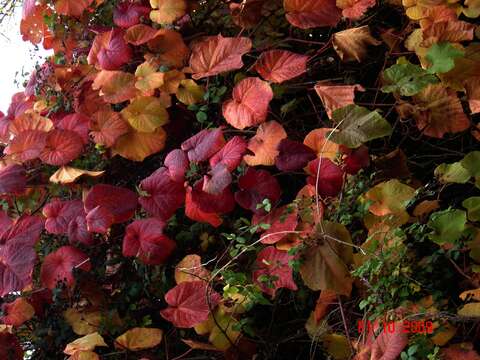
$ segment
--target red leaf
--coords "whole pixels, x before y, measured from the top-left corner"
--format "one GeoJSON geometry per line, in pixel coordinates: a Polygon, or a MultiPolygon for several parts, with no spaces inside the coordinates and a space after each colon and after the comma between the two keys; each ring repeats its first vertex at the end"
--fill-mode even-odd
{"type": "Polygon", "coordinates": [[[183,203],[185,198],[185,191],[183,183],[172,180],[166,168],[162,167],[146,178],[141,181],[140,186],[142,190],[148,193],[149,195],[141,196],[139,200],[141,206],[151,215],[156,216],[165,221],[168,220],[183,203]]]}
{"type": "Polygon", "coordinates": [[[88,56],[88,64],[97,65],[102,69],[107,70],[116,70],[131,60],[132,56],[132,51],[129,45],[125,41],[123,37],[124,35],[124,31],[118,28],[102,33],[98,34],[95,38],[89,53],[88,56]]]}
{"type": "Polygon", "coordinates": [[[44,226],[44,222],[42,218],[38,216],[23,215],[15,220],[8,229],[3,232],[0,237],[0,245],[7,243],[13,242],[18,243],[22,243],[30,246],[34,246],[38,240],[42,231],[44,226]]]}
{"type": "Polygon", "coordinates": [[[309,57],[284,50],[271,50],[262,53],[255,64],[255,70],[260,74],[263,79],[276,83],[281,83],[299,76],[306,72],[307,68],[306,67],[309,57]]]}
{"type": "Polygon", "coordinates": [[[268,110],[268,106],[273,97],[273,92],[269,84],[256,77],[247,77],[239,82],[234,88],[232,95],[233,99],[224,102],[222,108],[223,115],[229,124],[238,129],[243,129],[246,127],[258,125],[266,120],[268,110]]]}
{"type": "Polygon", "coordinates": [[[150,265],[159,265],[165,263],[176,247],[176,243],[165,235],[163,234],[164,222],[155,218],[137,220],[127,226],[123,241],[122,250],[123,256],[130,257],[134,256],[139,258],[143,263],[150,265]]]}
{"type": "Polygon", "coordinates": [[[345,148],[341,145],[342,152],[347,156],[343,159],[344,163],[344,169],[347,174],[354,175],[361,169],[367,167],[370,163],[370,159],[368,149],[365,145],[363,145],[356,149],[351,149],[345,148]]]}
{"type": "Polygon", "coordinates": [[[292,269],[289,264],[289,261],[294,260],[294,256],[289,255],[287,251],[278,250],[273,246],[269,246],[258,253],[255,263],[257,270],[252,272],[252,276],[256,284],[258,284],[262,291],[274,297],[276,292],[280,288],[287,288],[296,291],[297,287],[293,279],[293,274],[292,269]],[[265,276],[272,277],[272,287],[266,282],[259,281],[259,276],[265,276]]]}
{"type": "Polygon", "coordinates": [[[317,158],[317,159],[310,161],[308,165],[308,173],[312,176],[308,176],[307,183],[316,186],[317,180],[317,172],[318,174],[318,192],[321,197],[332,197],[338,195],[342,188],[343,184],[343,177],[344,173],[342,169],[327,158],[317,158]],[[320,163],[320,171],[318,171],[319,167],[320,163]]]}
{"type": "Polygon", "coordinates": [[[75,114],[70,114],[63,117],[56,125],[57,129],[68,130],[74,132],[80,136],[84,145],[88,144],[89,140],[89,130],[90,118],[80,113],[73,113],[75,114]]]}
{"type": "Polygon", "coordinates": [[[197,203],[193,201],[192,196],[193,191],[191,187],[187,187],[186,193],[185,204],[185,215],[193,221],[204,222],[208,223],[214,227],[218,227],[222,223],[222,219],[220,218],[219,214],[215,213],[209,213],[202,211],[197,203]]]}
{"type": "Polygon", "coordinates": [[[204,186],[204,179],[197,181],[193,187],[192,196],[192,201],[196,203],[202,211],[209,213],[227,213],[233,210],[235,206],[235,201],[232,193],[230,187],[227,187],[217,194],[209,194],[203,190],[204,186]]]}
{"type": "Polygon", "coordinates": [[[4,150],[4,154],[10,155],[14,159],[23,162],[34,159],[38,157],[45,146],[46,142],[47,135],[44,131],[34,130],[28,130],[22,132],[16,136],[4,150]]]}
{"type": "Polygon", "coordinates": [[[83,142],[81,137],[75,132],[68,130],[58,130],[56,129],[49,132],[46,139],[46,143],[44,148],[40,154],[40,159],[46,164],[59,166],[64,165],[77,158],[81,154],[83,147],[83,142]]]}
{"type": "Polygon", "coordinates": [[[63,246],[46,256],[42,265],[40,275],[42,285],[50,289],[54,289],[59,281],[64,281],[67,287],[73,287],[75,280],[73,274],[74,269],[80,269],[87,272],[91,270],[91,264],[87,255],[78,249],[72,246],[63,246]]]}
{"type": "Polygon", "coordinates": [[[353,20],[357,20],[362,17],[368,8],[375,6],[377,0],[337,0],[336,2],[338,7],[342,9],[342,15],[346,18],[353,20]]]}
{"type": "Polygon", "coordinates": [[[304,29],[314,28],[317,27],[336,26],[341,18],[341,10],[336,7],[336,0],[284,0],[284,6],[288,22],[294,26],[304,29]]]}
{"type": "Polygon", "coordinates": [[[239,136],[235,136],[227,142],[223,148],[210,158],[209,163],[212,168],[219,163],[222,163],[226,165],[228,170],[231,171],[235,170],[240,164],[243,156],[246,151],[247,146],[247,142],[243,138],[239,136]]]}
{"type": "Polygon", "coordinates": [[[216,36],[208,36],[197,42],[191,46],[192,53],[190,59],[190,67],[193,73],[192,78],[198,79],[219,74],[225,72],[241,68],[243,66],[242,55],[250,51],[252,44],[251,40],[246,37],[223,37],[221,34],[216,36]]]}
{"type": "Polygon", "coordinates": [[[0,210],[0,239],[1,239],[4,232],[6,232],[13,223],[13,220],[2,210],[0,210]]]}
{"type": "Polygon", "coordinates": [[[42,212],[46,219],[45,224],[45,228],[49,233],[56,234],[67,234],[69,223],[78,216],[84,215],[83,203],[79,200],[62,201],[58,199],[54,199],[44,206],[42,212]]]}
{"type": "Polygon", "coordinates": [[[87,231],[94,233],[105,234],[114,222],[114,217],[112,213],[106,208],[102,206],[97,206],[90,211],[89,211],[86,217],[87,231]]]}
{"type": "Polygon", "coordinates": [[[184,141],[181,145],[181,149],[187,152],[187,154],[189,161],[198,162],[207,160],[209,158],[217,152],[224,146],[225,142],[221,128],[211,129],[212,130],[205,129],[201,131],[195,135],[184,141]]]}
{"type": "Polygon", "coordinates": [[[245,209],[247,209],[259,214],[264,214],[264,209],[257,209],[257,204],[261,203],[265,199],[269,199],[272,204],[276,203],[279,199],[281,194],[281,190],[276,178],[271,175],[267,170],[257,170],[251,167],[249,167],[244,175],[240,177],[238,183],[240,190],[235,193],[235,199],[239,205],[245,209]]]}
{"type": "Polygon", "coordinates": [[[127,1],[117,4],[113,11],[113,20],[115,24],[119,27],[124,28],[129,28],[135,25],[140,23],[140,18],[145,16],[149,14],[150,8],[137,3],[127,1]]]}
{"type": "Polygon", "coordinates": [[[26,177],[26,172],[23,166],[15,164],[11,164],[4,167],[0,169],[0,194],[5,193],[22,193],[25,189],[27,180],[26,177]]]}
{"type": "Polygon", "coordinates": [[[367,343],[362,350],[354,359],[356,360],[371,359],[392,360],[396,360],[408,343],[408,334],[403,331],[402,321],[393,322],[393,332],[383,330],[377,338],[372,342],[373,335],[372,331],[368,334],[367,343]]]}
{"type": "Polygon", "coordinates": [[[7,360],[24,360],[24,353],[22,348],[16,336],[5,331],[0,332],[0,358],[7,360]]]}
{"type": "Polygon", "coordinates": [[[210,171],[208,175],[204,175],[203,184],[202,190],[208,194],[217,195],[223,192],[226,187],[231,184],[232,180],[232,176],[227,168],[223,163],[219,163],[210,171]]]}
{"type": "Polygon", "coordinates": [[[275,164],[278,169],[282,171],[293,171],[304,168],[308,163],[310,161],[316,158],[316,154],[312,149],[305,145],[301,143],[287,139],[282,139],[277,148],[279,153],[275,160],[275,164]]]}
{"type": "Polygon", "coordinates": [[[105,184],[97,184],[91,188],[91,189],[88,193],[84,202],[85,210],[88,213],[98,206],[102,206],[112,214],[114,218],[114,223],[121,223],[130,219],[134,214],[137,207],[137,195],[132,191],[128,189],[105,184]]]}
{"type": "Polygon", "coordinates": [[[148,42],[153,39],[157,36],[158,30],[146,25],[142,24],[138,24],[131,27],[126,31],[124,38],[127,42],[133,45],[138,46],[148,42]]]}
{"type": "Polygon", "coordinates": [[[70,221],[68,225],[68,231],[67,233],[69,238],[69,242],[72,244],[80,243],[88,246],[94,244],[95,240],[91,233],[88,231],[87,226],[86,218],[83,214],[83,216],[78,216],[70,221]]]}
{"type": "Polygon", "coordinates": [[[56,12],[60,15],[74,16],[75,17],[80,18],[83,13],[89,6],[94,0],[55,0],[55,8],[56,12]]]}
{"type": "Polygon", "coordinates": [[[270,228],[263,232],[260,238],[261,242],[265,244],[273,244],[278,242],[291,234],[296,229],[298,222],[297,220],[298,212],[297,208],[291,209],[287,208],[287,206],[283,206],[275,209],[266,215],[254,214],[252,221],[252,225],[265,224],[269,224],[270,228]]]}
{"type": "Polygon", "coordinates": [[[170,177],[173,181],[179,182],[183,182],[185,173],[188,169],[189,163],[187,156],[185,152],[179,149],[175,149],[169,153],[166,157],[164,161],[164,165],[168,170],[170,177]]]}
{"type": "Polygon", "coordinates": [[[14,301],[7,303],[2,304],[2,309],[4,316],[0,317],[0,321],[4,324],[9,325],[16,327],[22,326],[21,325],[32,318],[35,312],[33,307],[26,299],[21,297],[17,297],[14,301]]]}
{"type": "Polygon", "coordinates": [[[221,296],[213,290],[207,288],[207,283],[203,281],[195,281],[191,282],[183,282],[177,285],[166,293],[165,300],[169,307],[160,311],[160,314],[167,320],[173,323],[174,326],[180,328],[190,328],[202,322],[207,320],[210,312],[210,308],[214,309],[221,299],[221,296]]]}

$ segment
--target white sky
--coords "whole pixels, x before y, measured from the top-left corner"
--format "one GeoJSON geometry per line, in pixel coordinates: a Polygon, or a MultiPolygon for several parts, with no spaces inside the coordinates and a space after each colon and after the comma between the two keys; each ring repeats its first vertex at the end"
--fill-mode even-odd
{"type": "Polygon", "coordinates": [[[14,16],[5,20],[0,26],[0,110],[5,113],[10,103],[11,97],[14,93],[23,90],[22,84],[24,78],[28,79],[28,76],[21,78],[22,71],[30,73],[37,61],[41,63],[41,58],[47,54],[41,45],[38,52],[34,51],[34,46],[29,42],[23,42],[20,32],[21,7],[17,8],[14,16]],[[14,82],[15,78],[21,83],[16,85],[14,82]]]}

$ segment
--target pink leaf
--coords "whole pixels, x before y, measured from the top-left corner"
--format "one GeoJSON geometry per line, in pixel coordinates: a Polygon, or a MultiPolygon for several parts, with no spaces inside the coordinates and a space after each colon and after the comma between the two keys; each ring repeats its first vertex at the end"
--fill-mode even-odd
{"type": "Polygon", "coordinates": [[[119,27],[124,28],[128,28],[135,25],[140,23],[140,18],[148,15],[150,11],[150,8],[137,3],[127,1],[119,3],[114,9],[113,12],[113,20],[115,24],[119,27]]]}
{"type": "Polygon", "coordinates": [[[186,153],[182,150],[178,149],[175,149],[168,154],[164,160],[164,164],[167,169],[172,180],[178,182],[183,182],[185,173],[188,169],[189,163],[186,153]]]}
{"type": "Polygon", "coordinates": [[[23,166],[16,164],[12,164],[4,167],[0,169],[0,194],[5,193],[22,193],[25,189],[27,181],[26,176],[26,172],[23,166]]]}
{"type": "Polygon", "coordinates": [[[89,53],[88,56],[88,62],[93,65],[97,64],[102,70],[116,70],[131,60],[132,56],[132,51],[129,45],[124,41],[124,30],[117,28],[116,29],[98,34],[95,38],[89,53]]]}
{"type": "Polygon", "coordinates": [[[306,67],[309,57],[284,50],[271,50],[262,53],[255,64],[255,70],[260,74],[263,79],[276,83],[281,83],[299,76],[306,72],[307,68],[306,67]]]}
{"type": "Polygon", "coordinates": [[[106,208],[102,206],[97,206],[89,211],[86,217],[87,231],[94,233],[105,234],[114,222],[114,217],[112,213],[106,208]]]}
{"type": "Polygon", "coordinates": [[[227,168],[223,163],[218,163],[209,173],[209,174],[204,176],[204,178],[202,190],[208,194],[217,195],[221,193],[227,186],[231,184],[232,180],[232,176],[227,168]]]}
{"type": "Polygon", "coordinates": [[[209,162],[212,169],[216,164],[221,163],[225,164],[230,172],[236,169],[240,165],[242,158],[246,151],[247,146],[247,142],[243,138],[239,136],[235,136],[227,142],[223,148],[210,158],[209,162]]]}
{"type": "Polygon", "coordinates": [[[65,234],[68,230],[69,223],[78,216],[84,215],[83,203],[79,200],[75,200],[63,201],[58,199],[54,199],[44,206],[42,212],[46,219],[45,224],[45,228],[49,233],[56,234],[65,234]]]}
{"type": "Polygon", "coordinates": [[[72,244],[80,243],[87,246],[95,244],[95,240],[91,233],[88,231],[87,226],[86,218],[83,214],[82,216],[78,216],[70,221],[68,225],[68,231],[67,233],[69,238],[69,242],[72,244]]]}
{"type": "Polygon", "coordinates": [[[77,158],[81,154],[83,147],[83,142],[81,137],[75,132],[68,130],[57,130],[57,129],[49,132],[46,139],[46,143],[44,148],[40,154],[40,159],[46,164],[59,166],[64,165],[77,158]]]}
{"type": "Polygon", "coordinates": [[[75,114],[70,114],[63,117],[56,125],[57,129],[69,130],[74,132],[78,134],[82,140],[84,145],[88,144],[89,140],[89,128],[90,118],[80,113],[73,113],[75,114]]]}
{"type": "Polygon", "coordinates": [[[199,162],[204,161],[208,159],[222,148],[225,142],[221,128],[218,128],[209,130],[207,129],[201,131],[195,135],[184,141],[181,145],[181,149],[187,152],[188,160],[195,162],[199,162]]]}

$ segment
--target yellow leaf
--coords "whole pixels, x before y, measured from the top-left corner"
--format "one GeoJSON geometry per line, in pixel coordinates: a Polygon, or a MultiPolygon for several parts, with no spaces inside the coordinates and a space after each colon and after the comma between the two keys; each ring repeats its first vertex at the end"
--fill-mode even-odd
{"type": "Polygon", "coordinates": [[[340,334],[332,333],[334,334],[328,334],[323,337],[323,344],[326,350],[331,357],[335,360],[344,360],[349,359],[351,355],[351,351],[350,346],[348,340],[344,335],[340,334]]]}
{"type": "Polygon", "coordinates": [[[190,79],[182,80],[178,89],[176,93],[177,99],[181,102],[186,105],[191,105],[203,101],[203,97],[205,92],[203,87],[195,83],[195,81],[190,79]]]}
{"type": "Polygon", "coordinates": [[[78,335],[85,335],[97,332],[102,318],[101,311],[85,312],[81,312],[73,308],[68,308],[64,313],[64,317],[67,323],[71,326],[73,331],[78,335]]]}
{"type": "Polygon", "coordinates": [[[189,281],[207,280],[210,276],[210,272],[202,266],[200,256],[195,254],[191,254],[184,257],[177,265],[175,269],[175,275],[174,273],[176,283],[179,284],[182,282],[189,281]]]}
{"type": "Polygon", "coordinates": [[[147,157],[160,151],[164,148],[166,136],[165,131],[160,127],[153,132],[149,133],[136,131],[133,129],[128,133],[120,137],[112,147],[113,155],[117,154],[127,159],[134,161],[142,161],[147,157]]]}
{"type": "Polygon", "coordinates": [[[95,347],[100,346],[107,347],[107,345],[104,341],[103,337],[97,332],[90,334],[79,338],[72,342],[67,345],[64,350],[64,354],[71,355],[78,351],[91,351],[95,349],[95,347]]]}
{"type": "Polygon", "coordinates": [[[219,350],[225,351],[231,347],[233,342],[235,345],[241,334],[240,332],[234,329],[237,322],[232,316],[224,312],[219,308],[215,314],[215,318],[216,322],[213,327],[209,337],[209,341],[219,350]]]}
{"type": "Polygon", "coordinates": [[[136,80],[135,87],[140,90],[147,95],[151,95],[154,91],[156,89],[163,85],[164,81],[165,74],[160,72],[156,72],[156,67],[152,63],[147,61],[139,65],[136,70],[135,74],[136,80]]]}
{"type": "Polygon", "coordinates": [[[185,0],[150,0],[151,7],[159,10],[152,10],[150,13],[150,19],[155,22],[161,24],[168,24],[172,23],[176,20],[185,15],[187,7],[185,0]]]}
{"type": "Polygon", "coordinates": [[[161,91],[170,94],[175,94],[177,91],[180,85],[181,81],[185,79],[185,75],[184,73],[177,70],[173,70],[166,72],[164,75],[164,83],[160,88],[161,91]]]}
{"type": "Polygon", "coordinates": [[[134,328],[129,330],[120,336],[116,338],[115,343],[115,348],[122,348],[127,349],[131,351],[138,351],[155,347],[162,341],[163,332],[161,329],[153,328],[134,328]]]}
{"type": "Polygon", "coordinates": [[[126,119],[133,128],[138,131],[152,133],[159,127],[167,123],[168,121],[168,113],[159,99],[155,97],[138,97],[131,102],[128,106],[121,111],[122,116],[126,119]]]}
{"type": "Polygon", "coordinates": [[[449,323],[444,323],[440,329],[436,330],[434,334],[431,338],[434,344],[439,346],[443,346],[448,343],[449,340],[456,334],[457,328],[449,323]]]}
{"type": "Polygon", "coordinates": [[[464,301],[467,300],[471,300],[480,301],[480,288],[477,289],[469,290],[463,292],[459,295],[460,299],[464,301]]]}
{"type": "Polygon", "coordinates": [[[365,198],[373,202],[369,207],[369,211],[374,215],[381,216],[392,214],[397,215],[403,215],[407,212],[405,209],[408,201],[414,196],[415,190],[411,187],[402,183],[395,179],[389,181],[380,183],[372,188],[365,194],[365,198]]]}
{"type": "Polygon", "coordinates": [[[76,168],[68,166],[61,166],[50,178],[50,182],[55,183],[65,184],[69,184],[74,182],[84,175],[91,177],[98,177],[104,174],[104,171],[90,171],[76,168]]]}

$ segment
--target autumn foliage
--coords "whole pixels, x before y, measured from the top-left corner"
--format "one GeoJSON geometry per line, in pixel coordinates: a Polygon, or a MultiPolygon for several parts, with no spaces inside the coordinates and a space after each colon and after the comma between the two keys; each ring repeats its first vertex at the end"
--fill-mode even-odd
{"type": "Polygon", "coordinates": [[[0,359],[47,359],[94,360],[103,359],[351,359],[362,360],[429,359],[478,359],[480,300],[480,50],[478,21],[479,1],[274,0],[223,1],[219,0],[24,0],[20,29],[24,40],[51,50],[52,54],[32,71],[23,91],[13,95],[10,107],[0,118],[0,359]],[[431,322],[432,332],[405,329],[405,320],[413,318],[419,323],[431,322]]]}

